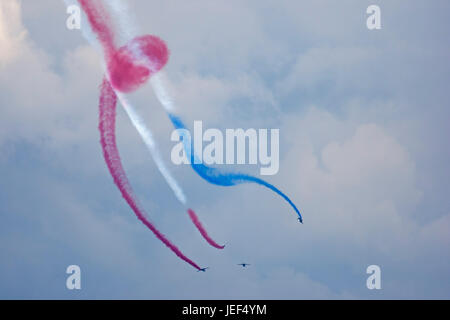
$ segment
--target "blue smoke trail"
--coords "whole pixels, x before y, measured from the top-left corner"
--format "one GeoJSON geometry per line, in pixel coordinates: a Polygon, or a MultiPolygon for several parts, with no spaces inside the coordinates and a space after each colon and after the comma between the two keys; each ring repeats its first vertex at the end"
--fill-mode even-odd
{"type": "MultiPolygon", "coordinates": [[[[207,181],[213,184],[223,186],[232,186],[244,183],[255,183],[266,187],[279,195],[290,204],[297,214],[300,222],[303,223],[302,217],[298,209],[295,205],[286,195],[273,185],[259,178],[250,175],[238,173],[223,173],[219,169],[209,167],[195,161],[195,154],[190,152],[193,148],[191,143],[184,135],[183,140],[184,148],[190,161],[192,167],[197,174],[207,181]]],[[[160,101],[173,124],[176,129],[186,129],[181,119],[173,114],[175,106],[172,98],[167,88],[168,82],[161,71],[150,78],[151,83],[159,101],[160,101]]],[[[108,4],[119,17],[122,29],[127,30],[129,37],[136,32],[137,28],[133,24],[127,13],[127,8],[125,3],[118,0],[112,0],[107,2],[108,4]]],[[[185,197],[181,189],[167,171],[161,161],[157,161],[158,167],[181,202],[185,203],[185,197]]],[[[145,56],[140,52],[139,48],[131,48],[136,57],[147,61],[145,56]]],[[[179,131],[180,136],[183,136],[182,130],[179,131]]],[[[152,62],[146,61],[150,64],[152,62]]]]}
{"type": "Polygon", "coordinates": [[[183,132],[183,131],[188,129],[186,127],[180,118],[168,112],[168,115],[172,123],[178,132],[183,141],[183,145],[187,156],[194,171],[205,180],[213,184],[223,186],[232,186],[244,183],[255,183],[263,186],[271,190],[279,195],[290,204],[297,214],[300,222],[303,223],[303,220],[301,214],[295,205],[286,195],[273,185],[259,178],[247,174],[237,173],[225,173],[218,169],[206,166],[198,161],[193,161],[196,159],[195,152],[190,152],[193,150],[193,145],[190,138],[189,140],[183,132]]]}

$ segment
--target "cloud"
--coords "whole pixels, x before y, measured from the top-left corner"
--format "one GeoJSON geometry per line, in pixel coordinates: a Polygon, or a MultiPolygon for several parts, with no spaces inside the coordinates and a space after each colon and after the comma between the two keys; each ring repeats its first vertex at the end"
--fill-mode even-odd
{"type": "MultiPolygon", "coordinates": [[[[64,290],[65,266],[79,262],[86,277],[82,298],[294,298],[448,297],[449,255],[448,157],[445,147],[448,92],[448,42],[440,30],[448,30],[448,20],[438,12],[447,12],[444,2],[423,9],[419,2],[383,4],[383,30],[372,34],[365,27],[365,3],[323,1],[306,3],[280,2],[275,5],[252,2],[233,1],[211,6],[210,2],[130,3],[144,31],[159,35],[168,42],[172,54],[166,70],[173,82],[181,114],[189,120],[204,120],[204,126],[280,128],[280,174],[269,178],[300,206],[306,223],[300,226],[288,206],[277,196],[255,185],[224,188],[208,185],[186,167],[171,167],[185,187],[192,205],[213,236],[228,242],[227,249],[219,253],[207,247],[173,198],[124,113],[118,108],[118,143],[130,180],[155,222],[196,261],[212,268],[206,273],[195,273],[167,250],[137,221],[119,195],[107,173],[98,144],[97,119],[98,86],[102,76],[98,54],[85,43],[79,33],[65,31],[65,12],[48,0],[37,5],[13,0],[0,3],[0,133],[1,213],[3,219],[0,252],[1,297],[75,297],[64,290]],[[376,263],[382,267],[384,289],[376,295],[365,290],[366,266],[376,263]],[[253,264],[244,271],[235,265],[243,260],[253,264]],[[421,17],[411,32],[411,16],[421,17]]],[[[143,111],[168,159],[170,124],[147,86],[130,98],[143,111]]]]}
{"type": "Polygon", "coordinates": [[[20,4],[15,1],[9,1],[7,2],[2,2],[0,5],[0,43],[2,47],[2,51],[0,53],[0,66],[5,64],[9,62],[17,55],[20,44],[26,35],[26,33],[20,23],[21,19],[20,14],[20,4]]]}

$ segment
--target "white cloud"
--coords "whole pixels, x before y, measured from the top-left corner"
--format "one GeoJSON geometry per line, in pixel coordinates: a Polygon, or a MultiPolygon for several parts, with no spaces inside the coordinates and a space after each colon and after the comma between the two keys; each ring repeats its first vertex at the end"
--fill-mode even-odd
{"type": "Polygon", "coordinates": [[[320,211],[320,215],[314,214],[314,220],[328,227],[320,232],[341,233],[345,236],[351,233],[367,239],[373,238],[381,229],[390,230],[403,229],[402,223],[410,224],[411,217],[406,212],[414,207],[421,199],[421,193],[415,183],[415,166],[408,152],[382,128],[375,124],[360,124],[355,126],[352,133],[342,135],[341,128],[346,126],[346,122],[339,121],[327,113],[316,110],[301,120],[294,119],[301,131],[289,131],[284,133],[297,138],[292,144],[282,166],[290,169],[280,171],[284,174],[279,181],[289,181],[290,190],[299,190],[295,197],[308,204],[309,210],[320,211]],[[313,125],[324,129],[320,132],[315,131],[308,133],[310,119],[314,119],[313,125]],[[341,132],[341,138],[334,133],[341,132]]]}
{"type": "MultiPolygon", "coordinates": [[[[137,1],[133,2],[144,29],[167,40],[172,54],[167,70],[174,81],[180,112],[188,118],[205,120],[205,127],[225,122],[227,126],[279,126],[282,141],[280,173],[270,179],[291,197],[303,213],[305,224],[299,225],[289,207],[277,196],[255,185],[224,188],[205,184],[187,168],[179,171],[195,206],[213,235],[231,242],[224,253],[210,250],[192,227],[184,224],[164,190],[162,181],[128,120],[119,110],[119,147],[147,206],[158,209],[156,218],[190,254],[211,266],[211,271],[199,277],[163,247],[137,222],[132,225],[118,217],[133,216],[123,203],[118,216],[103,207],[121,200],[107,174],[98,144],[97,119],[98,86],[102,77],[97,54],[87,45],[78,46],[64,53],[54,53],[51,45],[62,39],[46,37],[47,52],[22,24],[19,1],[0,2],[0,144],[23,139],[47,152],[48,161],[42,175],[18,179],[19,171],[1,150],[12,176],[7,181],[39,181],[50,190],[38,203],[55,212],[39,215],[41,223],[37,236],[64,239],[69,255],[77,254],[94,261],[98,252],[102,253],[98,270],[111,263],[124,272],[125,289],[136,288],[136,296],[263,298],[339,298],[362,294],[358,288],[366,281],[357,277],[368,261],[381,260],[386,268],[414,272],[416,278],[429,276],[422,260],[447,276],[449,215],[443,203],[435,215],[425,209],[426,225],[417,219],[417,207],[423,198],[422,186],[416,178],[424,172],[418,168],[417,151],[422,149],[421,133],[410,119],[421,119],[423,105],[411,98],[433,96],[433,104],[446,105],[447,92],[440,89],[446,77],[430,64],[421,64],[425,51],[412,49],[418,43],[406,41],[401,30],[371,35],[373,42],[382,43],[381,47],[371,45],[365,30],[364,5],[351,2],[282,3],[272,6],[257,1],[248,3],[233,1],[211,6],[210,1],[143,4],[137,1]],[[46,171],[60,167],[83,181],[68,180],[65,188],[45,179],[46,171]],[[244,257],[255,265],[245,273],[231,268],[244,257]],[[334,283],[334,268],[344,269],[349,284],[334,283]],[[190,290],[180,292],[180,282],[190,290]],[[92,197],[102,197],[93,205],[92,197]],[[127,275],[127,265],[134,271],[127,275]]],[[[134,100],[143,108],[162,145],[170,144],[167,119],[147,87],[134,100]]],[[[423,125],[424,131],[446,115],[427,105],[430,121],[423,125]]],[[[391,5],[391,28],[409,19],[392,22],[404,13],[400,5],[391,5]]],[[[31,16],[44,32],[48,29],[44,16],[31,16]]],[[[52,16],[59,16],[50,1],[38,11],[52,10],[52,16]]],[[[443,57],[426,49],[426,61],[443,57]]],[[[91,292],[112,295],[99,285],[91,292]]],[[[433,175],[430,190],[439,189],[439,183],[433,175]]],[[[25,236],[17,243],[26,247],[32,241],[25,236]]],[[[423,289],[423,282],[415,281],[410,288],[423,289]]],[[[5,204],[27,203],[12,197],[5,204]]],[[[46,249],[31,247],[30,251],[41,254],[46,249]]],[[[404,291],[385,293],[402,297],[404,291]]],[[[405,280],[399,276],[397,286],[405,285],[405,280]]],[[[28,200],[34,192],[20,194],[28,200]]],[[[438,158],[438,154],[430,154],[423,158],[438,158]]],[[[448,288],[438,291],[448,296],[448,288]]],[[[2,255],[10,249],[2,248],[2,255]]]]}
{"type": "Polygon", "coordinates": [[[26,32],[21,24],[21,15],[19,2],[15,1],[2,1],[0,4],[0,46],[2,49],[0,52],[0,67],[14,59],[20,51],[20,45],[26,36],[26,32]]]}

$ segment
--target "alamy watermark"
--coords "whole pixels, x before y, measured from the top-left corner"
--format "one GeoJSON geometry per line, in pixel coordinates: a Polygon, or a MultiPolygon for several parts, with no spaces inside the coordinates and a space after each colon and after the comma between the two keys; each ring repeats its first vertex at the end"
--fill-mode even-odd
{"type": "Polygon", "coordinates": [[[73,30],[75,29],[79,30],[81,27],[81,10],[79,6],[77,5],[69,5],[66,10],[66,13],[70,15],[69,16],[66,21],[66,26],[69,30],[73,30]]]}
{"type": "Polygon", "coordinates": [[[243,164],[260,165],[260,175],[275,175],[279,169],[279,129],[235,129],[225,129],[225,136],[221,130],[213,128],[209,128],[203,132],[203,125],[201,120],[194,121],[194,125],[193,136],[188,129],[177,129],[172,132],[171,137],[171,141],[179,142],[172,148],[171,155],[171,159],[173,163],[177,165],[184,164],[191,164],[191,160],[189,155],[194,154],[194,164],[217,165],[228,164],[243,164]],[[269,139],[270,141],[270,151],[269,148],[269,139]]]}
{"type": "Polygon", "coordinates": [[[377,265],[371,265],[367,267],[366,272],[366,273],[371,275],[366,279],[366,285],[369,290],[371,290],[375,289],[380,290],[381,288],[381,268],[377,265]]]}
{"type": "Polygon", "coordinates": [[[370,30],[377,30],[381,29],[381,10],[379,6],[377,5],[371,5],[367,8],[366,13],[370,15],[367,19],[366,22],[367,28],[370,30]]]}
{"type": "Polygon", "coordinates": [[[73,289],[80,290],[81,288],[81,270],[79,266],[77,265],[69,265],[66,270],[66,273],[70,275],[66,278],[66,288],[70,290],[75,290],[73,289]]]}

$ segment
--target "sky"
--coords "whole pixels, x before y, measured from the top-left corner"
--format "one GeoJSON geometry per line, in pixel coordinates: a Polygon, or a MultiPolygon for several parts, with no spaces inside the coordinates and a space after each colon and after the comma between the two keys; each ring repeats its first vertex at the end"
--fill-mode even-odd
{"type": "MultiPolygon", "coordinates": [[[[204,128],[275,128],[280,130],[280,166],[277,175],[263,177],[283,190],[301,210],[305,224],[298,224],[288,204],[266,189],[250,184],[227,188],[211,185],[199,178],[188,166],[170,166],[209,233],[220,243],[228,244],[224,250],[211,249],[198,233],[153,162],[121,106],[118,110],[117,137],[122,161],[136,193],[158,227],[191,258],[209,270],[203,274],[180,260],[138,221],[117,190],[103,160],[97,128],[99,89],[103,75],[100,55],[84,39],[80,30],[66,29],[66,6],[62,0],[0,0],[0,299],[414,299],[450,299],[450,187],[449,112],[450,46],[448,41],[450,2],[444,0],[244,1],[129,1],[130,11],[142,34],[154,34],[165,40],[171,53],[165,70],[172,83],[180,113],[191,127],[194,120],[202,120],[204,128]],[[81,268],[81,290],[66,289],[66,267],[75,264],[81,268]],[[381,30],[368,30],[366,8],[373,3],[381,7],[381,30]],[[378,265],[381,270],[381,290],[367,290],[367,266],[378,265]],[[236,265],[243,262],[252,264],[246,270],[236,265]]],[[[170,125],[150,86],[144,86],[132,97],[155,134],[163,155],[170,165],[170,125]]],[[[230,167],[258,175],[259,166],[230,167]]]]}

